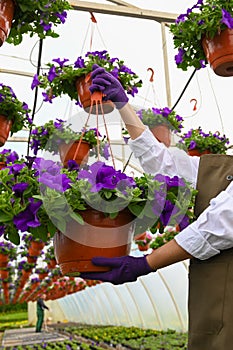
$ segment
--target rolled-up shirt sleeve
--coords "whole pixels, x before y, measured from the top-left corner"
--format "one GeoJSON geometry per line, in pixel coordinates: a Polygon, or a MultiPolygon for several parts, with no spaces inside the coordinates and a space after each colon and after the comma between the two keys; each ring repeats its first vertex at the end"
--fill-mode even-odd
{"type": "Polygon", "coordinates": [[[218,254],[223,250],[228,249],[233,247],[233,183],[232,181],[225,191],[220,192],[215,198],[211,199],[210,204],[198,218],[198,219],[178,234],[175,238],[176,242],[186,251],[196,258],[204,260],[218,254]]]}
{"type": "Polygon", "coordinates": [[[173,176],[177,176],[182,177],[188,181],[194,188],[196,187],[197,175],[199,163],[199,157],[192,157],[188,156],[186,152],[176,147],[171,147],[167,148],[163,143],[158,142],[154,136],[147,127],[140,136],[134,140],[129,140],[129,145],[135,156],[139,161],[141,166],[144,171],[151,174],[155,174],[159,173],[173,177],[173,176]]]}

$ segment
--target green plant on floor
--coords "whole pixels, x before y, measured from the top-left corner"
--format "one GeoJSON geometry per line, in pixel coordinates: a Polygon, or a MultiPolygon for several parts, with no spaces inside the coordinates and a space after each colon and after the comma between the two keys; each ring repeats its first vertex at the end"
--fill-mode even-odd
{"type": "MultiPolygon", "coordinates": [[[[114,349],[121,347],[125,347],[132,350],[144,349],[153,350],[187,350],[187,333],[179,333],[173,330],[161,331],[146,329],[141,329],[136,327],[110,326],[83,326],[71,327],[60,325],[53,330],[58,331],[64,331],[70,335],[70,339],[65,340],[62,342],[53,342],[45,341],[40,344],[30,345],[23,348],[29,350],[37,350],[46,348],[48,350],[53,349],[76,350],[102,350],[110,347],[114,349]],[[83,341],[75,339],[75,334],[82,336],[83,341]]],[[[21,347],[12,347],[8,350],[19,350],[21,347]]]]}

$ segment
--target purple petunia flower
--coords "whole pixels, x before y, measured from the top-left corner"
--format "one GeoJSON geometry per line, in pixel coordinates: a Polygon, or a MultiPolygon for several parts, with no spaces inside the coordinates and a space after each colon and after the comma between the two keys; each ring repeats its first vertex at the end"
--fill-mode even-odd
{"type": "Polygon", "coordinates": [[[51,30],[52,24],[50,23],[46,23],[42,20],[40,20],[40,25],[44,28],[42,29],[46,32],[50,30],[51,30]]]}
{"type": "Polygon", "coordinates": [[[38,76],[36,73],[33,78],[33,80],[31,86],[32,91],[33,89],[41,84],[38,78],[38,76]]]}
{"type": "Polygon", "coordinates": [[[180,14],[177,18],[175,22],[177,24],[181,23],[179,22],[184,22],[186,20],[187,14],[180,14]]]}
{"type": "Polygon", "coordinates": [[[163,225],[165,226],[169,225],[171,219],[173,215],[175,215],[179,210],[170,200],[166,200],[165,203],[163,211],[161,214],[160,219],[163,225]]]}
{"type": "Polygon", "coordinates": [[[47,172],[45,172],[41,174],[38,180],[41,183],[45,185],[45,186],[60,192],[63,192],[67,190],[70,186],[71,181],[67,176],[66,174],[59,174],[53,175],[47,172]]]}
{"type": "Polygon", "coordinates": [[[185,53],[185,50],[181,48],[179,48],[178,53],[179,54],[175,55],[175,61],[177,65],[182,63],[183,61],[183,57],[185,53]]]}
{"type": "Polygon", "coordinates": [[[85,63],[84,59],[80,56],[81,57],[78,57],[76,61],[74,63],[74,68],[84,68],[85,67],[85,63]]]}
{"type": "Polygon", "coordinates": [[[196,143],[193,139],[190,143],[189,148],[191,150],[196,148],[196,143]]]}
{"type": "Polygon", "coordinates": [[[21,197],[24,191],[28,188],[29,184],[24,182],[20,183],[18,183],[12,186],[12,190],[14,191],[16,197],[21,197]]]}
{"type": "Polygon", "coordinates": [[[78,163],[74,160],[68,160],[68,169],[69,171],[76,170],[78,171],[80,167],[78,163]]]}
{"type": "Polygon", "coordinates": [[[109,149],[110,145],[109,144],[105,144],[103,148],[103,157],[107,160],[108,160],[110,156],[109,149]]]}
{"type": "Polygon", "coordinates": [[[222,9],[222,18],[221,23],[225,24],[228,28],[233,29],[233,19],[230,13],[224,9],[222,9]]]}
{"type": "Polygon", "coordinates": [[[65,65],[65,63],[69,61],[70,60],[65,58],[62,60],[59,58],[55,59],[52,60],[52,61],[57,63],[57,65],[58,63],[61,68],[65,65]]]}
{"type": "Polygon", "coordinates": [[[42,94],[43,98],[44,97],[43,101],[45,102],[49,102],[52,103],[52,99],[55,98],[55,95],[50,96],[50,95],[44,92],[42,94]]]}
{"type": "Polygon", "coordinates": [[[4,225],[0,225],[0,237],[4,235],[5,230],[5,226],[4,225]]]}
{"type": "Polygon", "coordinates": [[[179,224],[180,231],[181,231],[185,228],[190,224],[190,220],[188,216],[187,215],[183,215],[185,216],[181,219],[181,221],[178,220],[179,224]]]}
{"type": "Polygon", "coordinates": [[[56,16],[60,19],[61,23],[63,23],[64,24],[66,20],[67,16],[67,12],[65,11],[61,12],[63,13],[56,13],[55,16],[56,16]]]}
{"type": "Polygon", "coordinates": [[[26,165],[24,164],[15,164],[11,165],[8,165],[7,168],[11,169],[9,170],[9,174],[14,174],[12,175],[17,176],[20,172],[26,165]]]}
{"type": "Polygon", "coordinates": [[[120,171],[115,170],[112,166],[108,166],[104,163],[99,161],[90,166],[88,170],[81,170],[78,175],[78,179],[87,179],[92,186],[91,191],[92,192],[99,192],[102,188],[109,189],[116,189],[118,185],[118,183],[122,180],[128,180],[130,184],[130,179],[132,179],[125,174],[120,171]]]}
{"type": "Polygon", "coordinates": [[[59,75],[56,73],[56,68],[57,67],[53,66],[51,67],[50,68],[48,74],[48,81],[51,82],[59,75]]]}
{"type": "Polygon", "coordinates": [[[36,203],[34,198],[29,198],[29,204],[26,209],[14,217],[13,222],[18,230],[21,230],[22,232],[29,231],[27,230],[31,228],[29,227],[37,227],[41,225],[41,224],[37,216],[37,213],[42,204],[42,201],[37,201],[36,203]]]}
{"type": "Polygon", "coordinates": [[[206,63],[204,59],[203,59],[199,61],[200,65],[200,68],[205,68],[206,67],[206,63]]]}

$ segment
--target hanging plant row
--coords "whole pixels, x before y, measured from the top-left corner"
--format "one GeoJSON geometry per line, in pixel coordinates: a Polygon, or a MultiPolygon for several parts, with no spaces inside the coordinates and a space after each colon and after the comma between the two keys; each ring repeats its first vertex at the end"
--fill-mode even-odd
{"type": "Polygon", "coordinates": [[[57,265],[54,255],[54,251],[53,246],[50,245],[47,249],[46,253],[41,252],[41,256],[45,255],[44,262],[55,260],[55,264],[49,268],[49,265],[42,267],[35,262],[30,264],[25,258],[25,252],[34,240],[32,235],[24,234],[21,240],[25,247],[23,250],[23,246],[18,247],[6,241],[1,242],[0,247],[0,251],[2,255],[7,256],[8,260],[5,265],[0,267],[0,301],[6,304],[11,303],[15,303],[27,301],[35,301],[42,292],[47,295],[47,300],[53,300],[78,291],[88,286],[94,285],[100,281],[96,281],[91,284],[80,278],[76,278],[62,277],[60,269],[57,265]],[[19,258],[21,255],[22,259],[19,258]]]}

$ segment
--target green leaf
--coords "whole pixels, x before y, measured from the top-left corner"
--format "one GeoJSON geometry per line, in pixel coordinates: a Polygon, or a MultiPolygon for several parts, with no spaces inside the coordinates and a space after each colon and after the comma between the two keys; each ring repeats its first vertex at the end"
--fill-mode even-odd
{"type": "Polygon", "coordinates": [[[137,217],[139,217],[140,214],[142,210],[142,207],[138,205],[129,205],[128,207],[129,209],[132,213],[134,215],[137,217]]]}
{"type": "Polygon", "coordinates": [[[13,220],[13,215],[9,213],[6,213],[2,211],[0,211],[0,223],[3,223],[8,222],[12,220],[13,220]]]}
{"type": "Polygon", "coordinates": [[[12,231],[8,233],[8,239],[13,243],[16,245],[19,245],[20,243],[20,237],[17,231],[12,230],[12,231]]]}
{"type": "Polygon", "coordinates": [[[104,192],[104,195],[106,199],[110,199],[112,196],[113,195],[111,191],[107,191],[109,192],[104,192]]]}
{"type": "Polygon", "coordinates": [[[84,221],[81,215],[77,213],[73,212],[70,213],[71,218],[72,218],[80,224],[83,225],[84,223],[84,221]]]}

